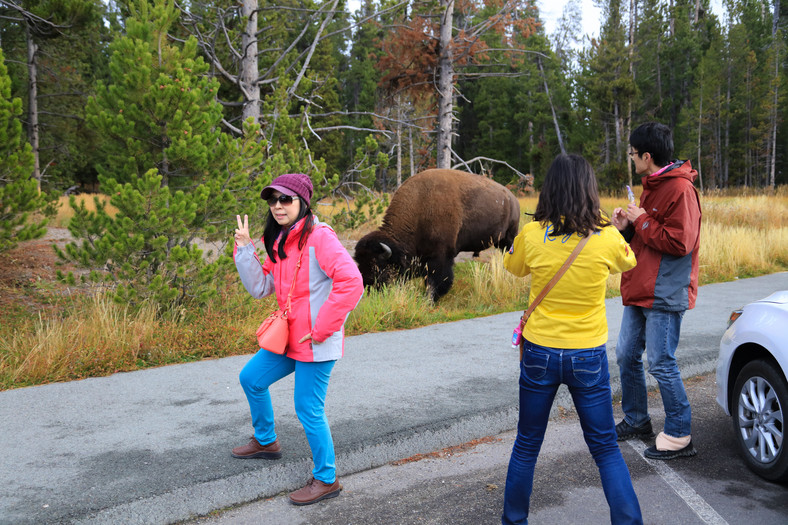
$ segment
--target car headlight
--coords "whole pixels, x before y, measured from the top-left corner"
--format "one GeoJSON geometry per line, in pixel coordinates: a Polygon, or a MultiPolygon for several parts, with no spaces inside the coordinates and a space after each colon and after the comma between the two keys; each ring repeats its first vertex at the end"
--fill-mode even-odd
{"type": "Polygon", "coordinates": [[[738,309],[740,310],[735,310],[731,312],[727,325],[729,327],[742,315],[743,311],[742,309],[738,309]]]}

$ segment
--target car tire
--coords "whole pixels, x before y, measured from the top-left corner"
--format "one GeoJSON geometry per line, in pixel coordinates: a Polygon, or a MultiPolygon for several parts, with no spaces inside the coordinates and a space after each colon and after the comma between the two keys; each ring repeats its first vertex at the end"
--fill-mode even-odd
{"type": "Polygon", "coordinates": [[[780,373],[776,371],[774,365],[764,360],[756,360],[743,367],[735,382],[731,414],[739,448],[749,468],[761,477],[774,482],[788,482],[788,444],[784,440],[784,417],[788,411],[788,385],[780,373]]]}

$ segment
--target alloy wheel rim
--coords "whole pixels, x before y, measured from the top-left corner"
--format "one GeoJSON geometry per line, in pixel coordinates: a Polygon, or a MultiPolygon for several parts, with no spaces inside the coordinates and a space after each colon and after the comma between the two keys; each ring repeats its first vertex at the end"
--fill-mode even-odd
{"type": "Polygon", "coordinates": [[[777,458],[783,445],[784,422],[782,409],[779,398],[771,384],[762,377],[752,377],[743,386],[739,396],[738,413],[738,424],[742,439],[745,446],[754,459],[761,463],[768,464],[777,458]]]}

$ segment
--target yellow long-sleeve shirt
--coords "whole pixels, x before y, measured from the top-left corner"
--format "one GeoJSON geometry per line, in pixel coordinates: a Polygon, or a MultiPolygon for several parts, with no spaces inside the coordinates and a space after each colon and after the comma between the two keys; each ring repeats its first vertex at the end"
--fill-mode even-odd
{"type": "MultiPolygon", "coordinates": [[[[532,313],[523,332],[525,338],[535,344],[557,348],[571,349],[592,348],[606,343],[608,336],[605,303],[606,283],[609,275],[626,271],[636,266],[636,259],[634,253],[615,227],[608,226],[593,235],[572,265],[532,313]]],[[[553,226],[545,228],[537,221],[526,225],[515,239],[512,247],[504,257],[503,266],[513,274],[519,276],[531,275],[530,304],[563,264],[581,239],[579,235],[555,237],[549,235],[553,226]]]]}

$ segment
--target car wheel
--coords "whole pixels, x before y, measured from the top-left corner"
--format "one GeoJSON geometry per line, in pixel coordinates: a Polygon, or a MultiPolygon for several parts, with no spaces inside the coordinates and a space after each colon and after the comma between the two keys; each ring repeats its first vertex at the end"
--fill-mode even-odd
{"type": "Polygon", "coordinates": [[[773,365],[763,360],[756,360],[746,365],[737,377],[733,393],[737,396],[734,400],[732,414],[733,424],[741,451],[750,469],[760,476],[771,481],[781,482],[788,481],[788,445],[784,441],[784,416],[788,408],[788,387],[784,378],[775,370],[773,365]]]}

